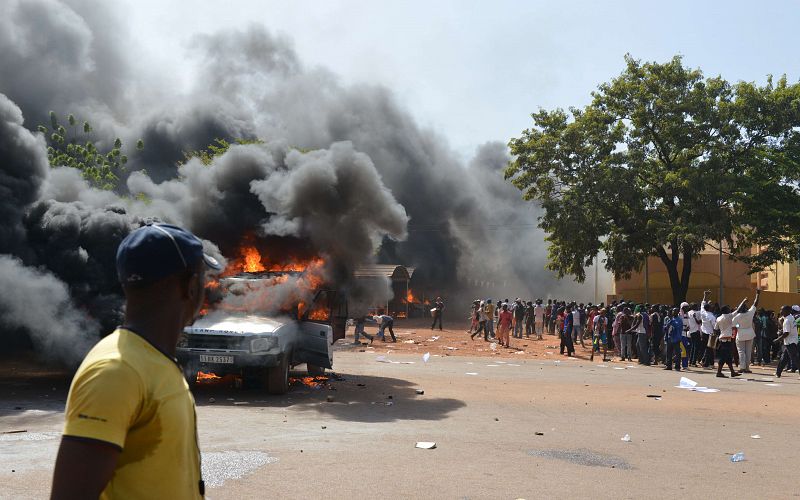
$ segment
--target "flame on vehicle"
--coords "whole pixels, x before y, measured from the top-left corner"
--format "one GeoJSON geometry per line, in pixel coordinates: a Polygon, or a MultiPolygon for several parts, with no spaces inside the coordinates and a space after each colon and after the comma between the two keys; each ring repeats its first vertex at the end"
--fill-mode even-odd
{"type": "Polygon", "coordinates": [[[220,380],[223,378],[215,374],[210,372],[208,373],[200,371],[197,374],[197,382],[206,382],[220,380]]]}
{"type": "Polygon", "coordinates": [[[204,316],[216,310],[224,310],[229,312],[283,314],[303,319],[308,312],[308,319],[320,321],[329,321],[329,310],[327,304],[313,304],[311,312],[307,310],[314,297],[316,291],[322,287],[325,282],[325,271],[326,261],[320,256],[285,255],[277,259],[261,248],[255,237],[251,234],[244,237],[237,248],[236,257],[229,259],[227,267],[217,279],[208,280],[206,287],[206,301],[199,314],[204,316]],[[256,280],[227,283],[226,278],[237,277],[243,273],[251,273],[256,280]],[[287,273],[273,275],[269,273],[287,273]]]}

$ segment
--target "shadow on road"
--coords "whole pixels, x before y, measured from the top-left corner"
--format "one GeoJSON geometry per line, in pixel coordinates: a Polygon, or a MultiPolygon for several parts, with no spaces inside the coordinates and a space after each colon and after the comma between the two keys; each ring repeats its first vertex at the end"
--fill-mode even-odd
{"type": "MultiPolygon", "coordinates": [[[[372,376],[338,376],[330,373],[329,380],[316,387],[310,387],[297,380],[293,382],[288,394],[281,396],[271,396],[259,389],[238,389],[231,383],[200,385],[194,391],[197,406],[227,406],[289,408],[302,411],[315,411],[321,415],[344,421],[361,422],[389,422],[407,420],[442,420],[452,412],[465,406],[464,402],[458,399],[433,397],[427,394],[420,395],[415,392],[419,387],[409,381],[395,378],[372,376]]],[[[297,373],[298,378],[304,375],[297,373]]]]}

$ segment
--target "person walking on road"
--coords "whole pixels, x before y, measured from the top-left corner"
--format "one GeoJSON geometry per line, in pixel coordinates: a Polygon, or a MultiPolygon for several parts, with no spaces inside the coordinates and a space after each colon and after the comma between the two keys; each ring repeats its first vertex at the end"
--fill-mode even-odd
{"type": "Polygon", "coordinates": [[[542,300],[538,299],[534,308],[533,314],[534,318],[534,329],[537,336],[537,340],[543,340],[543,333],[545,325],[546,309],[542,304],[542,300]]]}
{"type": "Polygon", "coordinates": [[[776,377],[780,378],[784,369],[788,364],[789,368],[798,366],[798,331],[796,321],[792,313],[792,309],[787,304],[781,308],[781,315],[784,319],[782,325],[782,332],[775,341],[782,342],[784,349],[781,355],[777,368],[776,377]]]}
{"type": "Polygon", "coordinates": [[[485,331],[488,333],[488,337],[489,338],[485,337],[487,340],[495,337],[494,321],[495,315],[495,306],[492,302],[492,298],[488,298],[485,302],[484,308],[484,312],[487,318],[486,327],[485,331]]]}
{"type": "Polygon", "coordinates": [[[512,311],[514,317],[513,328],[513,334],[514,338],[522,339],[524,330],[525,323],[525,319],[526,307],[520,298],[517,298],[514,303],[512,311]]]}
{"type": "Polygon", "coordinates": [[[681,371],[681,352],[680,347],[683,336],[683,323],[682,318],[677,308],[672,308],[669,319],[665,320],[665,330],[666,350],[665,361],[666,365],[665,370],[672,370],[674,365],[675,371],[681,371]]]}
{"type": "Polygon", "coordinates": [[[574,315],[573,317],[571,306],[567,306],[564,315],[563,327],[561,334],[560,352],[563,356],[566,347],[568,357],[572,357],[575,351],[574,344],[572,339],[574,315]]]}
{"type": "Polygon", "coordinates": [[[116,256],[116,267],[126,300],[124,324],[97,343],[87,354],[73,378],[66,404],[65,421],[52,482],[51,499],[96,498],[201,498],[204,494],[194,401],[181,367],[175,358],[177,342],[185,327],[195,320],[204,301],[205,270],[222,268],[217,261],[203,252],[203,244],[196,236],[179,227],[165,224],[149,224],[131,232],[119,245],[116,256]]]}
{"type": "Polygon", "coordinates": [[[445,305],[441,297],[437,297],[437,298],[434,304],[433,315],[433,322],[430,330],[434,330],[438,322],[440,332],[443,329],[442,324],[442,320],[443,312],[445,305]]]}
{"type": "Polygon", "coordinates": [[[500,345],[507,348],[510,347],[510,341],[509,337],[511,326],[512,326],[513,316],[506,303],[504,303],[501,308],[500,312],[498,314],[498,336],[500,345]]]}

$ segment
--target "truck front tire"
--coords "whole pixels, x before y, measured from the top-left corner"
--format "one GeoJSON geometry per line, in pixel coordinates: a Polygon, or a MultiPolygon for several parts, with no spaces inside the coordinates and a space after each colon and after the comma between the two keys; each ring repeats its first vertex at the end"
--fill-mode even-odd
{"type": "Polygon", "coordinates": [[[282,395],[287,393],[289,388],[289,354],[282,356],[280,363],[277,366],[266,369],[265,380],[264,380],[268,393],[274,395],[282,395]]]}

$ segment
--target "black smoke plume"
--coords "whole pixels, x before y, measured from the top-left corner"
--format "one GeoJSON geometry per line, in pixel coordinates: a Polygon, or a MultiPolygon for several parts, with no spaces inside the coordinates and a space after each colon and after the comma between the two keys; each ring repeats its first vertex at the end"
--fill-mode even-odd
{"type": "MultiPolygon", "coordinates": [[[[287,38],[278,37],[257,26],[195,37],[188,55],[195,62],[194,87],[183,94],[172,92],[162,79],[157,85],[137,76],[157,73],[143,61],[132,61],[124,48],[135,43],[104,3],[91,1],[11,0],[0,23],[0,133],[0,253],[12,256],[5,268],[11,276],[22,269],[64,286],[69,293],[64,303],[106,329],[119,318],[121,295],[114,276],[113,253],[121,238],[144,221],[155,219],[184,225],[203,238],[212,254],[231,257],[244,235],[253,234],[280,251],[290,242],[309,252],[326,256],[328,276],[376,303],[386,300],[389,288],[363,290],[349,279],[355,266],[377,261],[417,267],[417,280],[435,294],[473,293],[545,296],[576,290],[571,284],[561,285],[545,269],[543,234],[534,228],[537,212],[503,181],[500,171],[508,159],[504,144],[487,143],[466,166],[436,132],[419,127],[386,88],[372,85],[343,85],[328,69],[305,66],[287,38]],[[127,146],[143,138],[144,151],[127,151],[130,161],[116,192],[93,190],[75,169],[47,167],[44,138],[28,131],[45,122],[51,109],[61,116],[71,113],[93,124],[100,147],[121,136],[127,146]],[[202,148],[216,139],[264,139],[263,144],[235,145],[208,166],[196,159],[180,164],[185,152],[202,148]]],[[[0,311],[0,322],[25,329],[18,319],[11,321],[0,311]]],[[[41,330],[41,325],[30,323],[29,330],[41,330]]]]}

